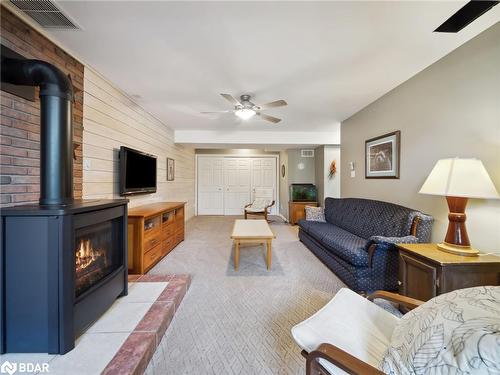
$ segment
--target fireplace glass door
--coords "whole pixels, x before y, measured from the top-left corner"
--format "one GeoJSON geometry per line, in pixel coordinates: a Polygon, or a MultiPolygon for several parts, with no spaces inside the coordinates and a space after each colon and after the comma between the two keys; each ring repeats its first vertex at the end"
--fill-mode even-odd
{"type": "Polygon", "coordinates": [[[114,222],[118,220],[110,220],[105,222],[84,227],[76,230],[75,253],[75,265],[76,269],[75,286],[75,297],[77,298],[83,293],[91,288],[120,267],[123,263],[120,249],[121,243],[119,236],[119,222],[114,222]]]}

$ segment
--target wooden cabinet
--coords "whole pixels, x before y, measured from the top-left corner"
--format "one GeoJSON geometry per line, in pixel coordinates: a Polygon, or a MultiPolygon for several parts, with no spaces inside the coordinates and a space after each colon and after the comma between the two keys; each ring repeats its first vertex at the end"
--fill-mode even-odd
{"type": "Polygon", "coordinates": [[[500,257],[492,255],[481,255],[477,257],[465,257],[443,252],[437,249],[436,244],[398,244],[399,254],[399,294],[426,301],[438,295],[458,289],[484,285],[500,285],[500,257]]]}
{"type": "Polygon", "coordinates": [[[129,273],[134,274],[142,274],[146,272],[150,269],[184,239],[184,210],[185,202],[161,202],[132,208],[128,212],[128,265],[129,273]]]}
{"type": "Polygon", "coordinates": [[[317,207],[317,202],[294,202],[290,201],[289,204],[289,220],[290,224],[295,225],[296,225],[299,220],[304,219],[305,219],[305,208],[306,206],[310,206],[317,207]]]}

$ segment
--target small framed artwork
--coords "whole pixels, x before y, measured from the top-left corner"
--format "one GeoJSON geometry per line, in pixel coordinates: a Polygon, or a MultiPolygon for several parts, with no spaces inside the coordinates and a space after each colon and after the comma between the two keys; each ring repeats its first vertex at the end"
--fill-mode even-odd
{"type": "Polygon", "coordinates": [[[174,181],[175,177],[175,160],[170,158],[167,158],[167,181],[174,181]]]}
{"type": "Polygon", "coordinates": [[[399,179],[400,170],[400,131],[397,131],[377,137],[365,141],[365,178],[372,178],[399,179]]]}

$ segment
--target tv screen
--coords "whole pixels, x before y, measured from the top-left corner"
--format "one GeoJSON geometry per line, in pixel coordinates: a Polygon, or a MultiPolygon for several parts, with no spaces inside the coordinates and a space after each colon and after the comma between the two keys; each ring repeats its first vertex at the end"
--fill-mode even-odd
{"type": "Polygon", "coordinates": [[[124,195],[142,193],[156,192],[157,176],[157,160],[155,156],[122,146],[120,149],[120,194],[124,195]]]}

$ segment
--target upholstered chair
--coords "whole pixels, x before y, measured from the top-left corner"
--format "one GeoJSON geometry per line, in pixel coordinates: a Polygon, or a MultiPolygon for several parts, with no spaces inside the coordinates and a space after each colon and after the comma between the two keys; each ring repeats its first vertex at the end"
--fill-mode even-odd
{"type": "Polygon", "coordinates": [[[306,374],[313,374],[392,374],[487,374],[500,373],[500,286],[488,286],[463,289],[440,295],[424,303],[414,299],[385,291],[376,292],[366,298],[346,288],[341,289],[329,303],[309,318],[293,327],[292,334],[306,360],[306,374]],[[401,316],[397,316],[371,301],[379,298],[384,299],[403,307],[409,312],[401,316]]]}

